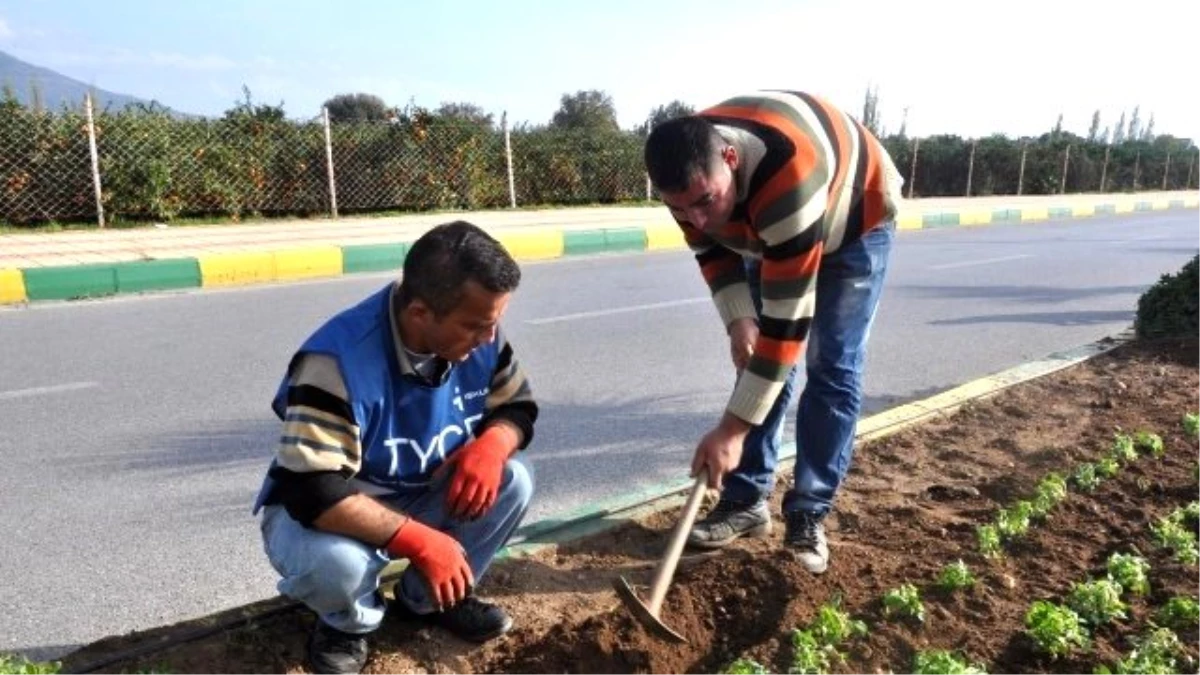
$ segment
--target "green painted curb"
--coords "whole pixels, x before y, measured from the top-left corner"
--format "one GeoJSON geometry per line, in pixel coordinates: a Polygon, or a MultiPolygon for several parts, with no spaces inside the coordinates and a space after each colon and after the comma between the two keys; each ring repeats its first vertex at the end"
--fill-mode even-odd
{"type": "Polygon", "coordinates": [[[1148,201],[1138,201],[1135,206],[1135,212],[1149,211],[1153,211],[1153,203],[1148,201]]]}
{"type": "Polygon", "coordinates": [[[171,290],[201,287],[201,275],[198,261],[192,257],[187,259],[169,259],[140,261],[114,264],[116,279],[116,288],[118,293],[134,293],[155,290],[171,290]]]}
{"type": "Polygon", "coordinates": [[[642,251],[646,250],[648,243],[648,239],[645,228],[622,228],[605,230],[606,247],[608,251],[615,252],[642,251]]]}
{"type": "Polygon", "coordinates": [[[1065,218],[1071,218],[1073,215],[1073,209],[1070,207],[1048,207],[1048,215],[1050,219],[1065,218]]]}
{"type": "Polygon", "coordinates": [[[992,209],[992,222],[999,222],[1020,221],[1020,210],[1003,208],[1004,209],[992,209]]]}
{"type": "Polygon", "coordinates": [[[939,212],[937,213],[928,213],[922,215],[922,228],[927,229],[958,226],[960,225],[960,216],[959,212],[939,212]]]}
{"type": "Polygon", "coordinates": [[[31,268],[22,270],[25,282],[27,296],[30,301],[49,300],[62,300],[111,295],[117,292],[116,272],[114,264],[110,263],[84,265],[31,268]]]}
{"type": "Polygon", "coordinates": [[[395,271],[399,272],[402,268],[410,243],[402,243],[342,246],[343,258],[343,274],[366,272],[395,271]]]}
{"type": "Polygon", "coordinates": [[[1106,203],[1108,204],[1099,204],[1095,206],[1094,211],[1095,215],[1108,214],[1116,214],[1116,204],[1106,203]]]}
{"type": "Polygon", "coordinates": [[[607,229],[576,231],[564,231],[564,255],[584,255],[600,253],[638,251],[645,250],[647,238],[644,228],[621,228],[617,229],[607,229]]]}
{"type": "Polygon", "coordinates": [[[605,234],[603,230],[564,232],[564,255],[582,255],[598,253],[606,250],[605,234]]]}
{"type": "Polygon", "coordinates": [[[1168,205],[1169,208],[1184,208],[1185,204],[1184,200],[1177,199],[1175,200],[1169,200],[1168,205]]]}

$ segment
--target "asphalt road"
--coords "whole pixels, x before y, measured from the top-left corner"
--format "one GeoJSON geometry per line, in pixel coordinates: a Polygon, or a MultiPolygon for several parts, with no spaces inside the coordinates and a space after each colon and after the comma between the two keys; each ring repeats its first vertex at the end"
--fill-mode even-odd
{"type": "MultiPolygon", "coordinates": [[[[0,648],[48,659],[95,639],[194,617],[274,595],[275,575],[265,560],[250,505],[273,448],[278,426],[267,405],[292,350],[326,317],[387,283],[388,275],[366,275],[319,282],[52,304],[0,311],[0,513],[5,534],[0,560],[0,648]]],[[[524,280],[505,320],[506,328],[528,370],[543,409],[536,442],[526,455],[537,471],[538,492],[527,522],[685,474],[693,444],[721,412],[733,380],[724,337],[693,262],[685,251],[566,260],[524,265],[524,280]]],[[[866,412],[875,412],[1041,356],[1117,333],[1131,324],[1138,295],[1165,273],[1177,271],[1200,247],[1195,211],[1151,213],[1051,223],[900,232],[871,346],[866,385],[866,412]]]]}

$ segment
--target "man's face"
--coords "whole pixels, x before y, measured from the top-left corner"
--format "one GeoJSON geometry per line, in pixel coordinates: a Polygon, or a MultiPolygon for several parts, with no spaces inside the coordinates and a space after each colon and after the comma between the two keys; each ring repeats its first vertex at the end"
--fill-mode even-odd
{"type": "Polygon", "coordinates": [[[737,199],[737,193],[734,177],[738,162],[738,157],[733,147],[727,145],[721,154],[721,161],[706,175],[699,173],[694,174],[686,190],[678,192],[660,192],[661,199],[677,220],[688,223],[701,230],[712,231],[721,228],[729,221],[737,199]]]}
{"type": "Polygon", "coordinates": [[[423,316],[421,333],[427,350],[448,361],[459,362],[464,360],[477,348],[494,340],[500,320],[507,308],[512,293],[492,293],[474,281],[467,281],[464,296],[455,309],[443,316],[437,317],[427,309],[423,316]]]}

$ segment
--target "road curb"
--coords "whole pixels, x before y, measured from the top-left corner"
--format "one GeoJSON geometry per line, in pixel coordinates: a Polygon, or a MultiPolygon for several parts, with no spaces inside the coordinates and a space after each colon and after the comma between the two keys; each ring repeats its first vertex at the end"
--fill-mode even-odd
{"type": "MultiPolygon", "coordinates": [[[[362,245],[331,245],[211,254],[197,257],[48,267],[0,269],[0,305],[93,298],[124,294],[199,288],[238,286],[342,276],[350,274],[399,270],[410,244],[411,240],[362,245]]],[[[574,256],[684,249],[686,245],[681,232],[672,222],[659,222],[644,226],[572,230],[541,225],[525,228],[496,230],[494,234],[518,261],[532,261],[574,256]]],[[[896,220],[900,230],[936,229],[1004,223],[1057,221],[1105,215],[1200,207],[1200,197],[1146,200],[1132,197],[1104,196],[1086,204],[1058,205],[968,207],[950,210],[923,210],[916,206],[903,207],[896,220]]]]}
{"type": "MultiPolygon", "coordinates": [[[[860,420],[857,428],[856,443],[862,443],[891,435],[932,418],[950,415],[964,405],[991,397],[1012,386],[1045,376],[1104,354],[1132,340],[1134,336],[1131,328],[1119,334],[1050,355],[966,383],[918,401],[911,402],[860,420]]],[[[690,478],[679,478],[598,502],[520,527],[497,557],[497,562],[531,556],[657,513],[681,506],[692,484],[690,478]]],[[[191,625],[173,636],[160,635],[151,643],[136,645],[122,653],[110,655],[75,667],[72,672],[90,672],[116,663],[205,637],[215,633],[300,607],[299,603],[280,596],[235,607],[180,625],[191,625]]],[[[384,588],[393,584],[406,566],[406,560],[387,565],[382,574],[384,588]]],[[[795,444],[789,443],[782,448],[779,466],[782,471],[795,465],[795,444]]]]}

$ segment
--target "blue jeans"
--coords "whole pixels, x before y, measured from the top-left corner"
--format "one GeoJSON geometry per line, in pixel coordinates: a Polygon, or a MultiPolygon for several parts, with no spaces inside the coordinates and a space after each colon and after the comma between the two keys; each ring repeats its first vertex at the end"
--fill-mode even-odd
{"type": "MultiPolygon", "coordinates": [[[[815,312],[805,353],[807,379],[797,408],[795,484],[784,496],[783,512],[802,510],[824,514],[830,510],[836,493],[849,468],[852,456],[856,423],[861,408],[863,372],[868,339],[882,289],[895,230],[894,222],[887,222],[856,241],[823,258],[818,274],[815,312]]],[[[736,471],[725,478],[722,498],[750,505],[768,497],[773,490],[786,413],[794,397],[799,367],[794,367],[763,424],[753,428],[745,441],[742,459],[736,471]]],[[[761,294],[757,262],[746,265],[754,303],[761,314],[761,294]]]]}
{"type": "MultiPolygon", "coordinates": [[[[375,630],[383,620],[386,605],[379,591],[380,573],[391,560],[385,552],[351,538],[307,528],[291,518],[283,506],[273,505],[264,508],[260,527],[268,559],[282,578],[277,586],[280,593],[304,603],[327,624],[344,632],[362,634],[375,630]]],[[[463,547],[477,585],[496,554],[508,540],[524,516],[533,492],[532,471],[520,461],[513,459],[507,462],[496,503],[487,514],[474,522],[453,519],[446,510],[446,491],[450,482],[446,477],[428,488],[377,499],[383,503],[455,538],[463,547]]],[[[417,613],[429,613],[434,608],[423,578],[411,565],[403,574],[396,588],[397,599],[417,613]]]]}

